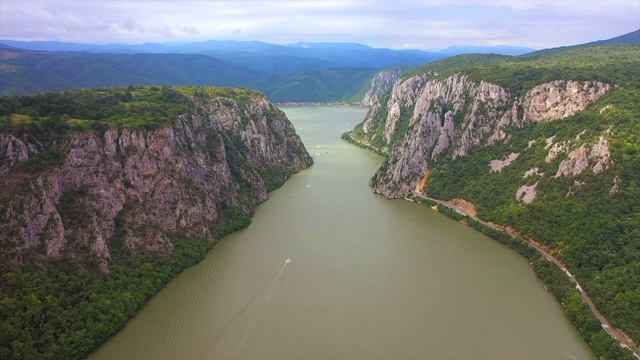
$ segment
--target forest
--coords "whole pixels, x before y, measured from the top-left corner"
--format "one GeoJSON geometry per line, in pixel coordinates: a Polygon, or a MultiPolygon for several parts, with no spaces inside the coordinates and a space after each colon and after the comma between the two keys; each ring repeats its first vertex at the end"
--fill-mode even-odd
{"type": "MultiPolygon", "coordinates": [[[[115,232],[109,242],[108,272],[101,271],[93,255],[69,250],[72,255],[46,257],[43,243],[20,252],[20,262],[0,261],[0,359],[79,359],[85,357],[117,332],[148,300],[184,269],[200,261],[219,239],[250,224],[250,214],[234,205],[218,204],[218,221],[208,224],[214,237],[185,237],[180,231],[170,234],[174,250],[165,254],[133,254],[123,245],[127,228],[125,217],[128,209],[126,203],[115,219],[115,232]]],[[[129,86],[117,88],[83,89],[28,95],[0,97],[0,134],[9,134],[40,146],[38,152],[22,163],[11,167],[12,176],[28,180],[64,162],[64,156],[56,150],[55,143],[72,134],[87,132],[102,133],[108,129],[134,129],[149,130],[172,125],[179,116],[196,110],[189,97],[214,98],[237,107],[263,95],[255,91],[238,88],[147,86],[129,86]]],[[[82,187],[63,192],[56,206],[65,227],[80,227],[87,218],[86,204],[75,200],[86,195],[82,187]]],[[[290,174],[284,169],[266,169],[259,170],[270,190],[279,187],[290,174]]],[[[5,187],[11,191],[0,191],[0,221],[4,220],[13,191],[33,191],[27,180],[21,185],[5,187]]],[[[239,151],[241,141],[230,140],[225,145],[232,173],[238,170],[232,162],[245,161],[239,151]]],[[[0,249],[13,249],[16,245],[4,234],[0,238],[0,249]]],[[[0,161],[0,168],[6,166],[4,156],[0,161]]],[[[192,184],[195,192],[201,190],[192,184]]]]}
{"type": "Polygon", "coordinates": [[[512,129],[512,142],[478,149],[470,155],[436,165],[425,190],[430,196],[441,199],[463,198],[474,203],[481,218],[500,224],[508,224],[557,251],[557,255],[576,275],[603,313],[607,315],[615,326],[623,329],[638,342],[640,338],[640,270],[640,163],[640,102],[640,89],[617,88],[605,95],[587,110],[562,121],[535,124],[522,129],[512,129]],[[614,165],[602,174],[585,173],[576,177],[556,178],[549,176],[528,178],[527,185],[538,182],[536,199],[526,206],[514,196],[523,181],[522,176],[533,162],[539,167],[538,171],[547,174],[554,174],[562,158],[549,163],[544,161],[547,151],[544,140],[554,135],[556,142],[574,138],[586,128],[596,133],[614,127],[607,138],[610,144],[614,165]],[[519,159],[499,172],[492,171],[488,165],[491,159],[500,158],[512,152],[520,152],[519,159]],[[622,185],[617,193],[609,194],[616,176],[622,185]],[[599,109],[610,104],[615,110],[601,115],[599,109]],[[531,148],[521,151],[532,138],[537,141],[531,148]]]}
{"type": "MultiPolygon", "coordinates": [[[[454,157],[450,148],[436,159],[429,159],[430,176],[423,192],[430,197],[443,200],[461,198],[474,204],[480,219],[508,226],[543,245],[569,268],[601,311],[616,328],[624,330],[636,343],[640,343],[640,222],[640,46],[636,44],[579,45],[578,46],[541,51],[514,57],[491,54],[467,54],[441,60],[404,72],[402,80],[418,75],[437,81],[458,74],[464,74],[475,83],[486,82],[502,86],[512,94],[512,102],[537,85],[556,80],[595,81],[611,84],[613,88],[581,112],[560,120],[539,122],[522,126],[512,125],[506,128],[507,140],[497,142],[492,145],[475,147],[464,156],[454,157]],[[549,139],[558,144],[569,144],[569,151],[594,143],[601,137],[607,141],[612,163],[602,172],[585,171],[574,176],[554,176],[567,153],[548,162],[549,139]],[[519,154],[517,159],[500,171],[492,171],[490,164],[492,160],[505,158],[512,153],[519,154]],[[518,188],[536,185],[536,197],[528,204],[516,196],[518,188]],[[522,176],[536,166],[535,176],[522,176]]],[[[568,315],[598,356],[609,359],[623,358],[609,336],[602,331],[596,319],[569,284],[564,283],[562,272],[527,254],[520,252],[530,259],[537,273],[565,306],[568,315]]],[[[413,108],[400,103],[400,113],[389,149],[402,142],[412,120],[413,108]]],[[[379,148],[386,144],[381,139],[384,126],[378,125],[376,134],[364,134],[361,123],[347,137],[368,141],[369,145],[379,148]]],[[[464,109],[455,110],[454,121],[459,128],[471,102],[467,98],[464,109]]],[[[372,122],[383,125],[388,114],[384,105],[372,122]]],[[[442,111],[452,111],[451,104],[443,100],[442,111]]],[[[520,246],[491,236],[519,251],[520,246]]],[[[385,105],[391,95],[386,94],[381,103],[385,105]]],[[[460,217],[454,211],[449,216],[460,217]]]]}

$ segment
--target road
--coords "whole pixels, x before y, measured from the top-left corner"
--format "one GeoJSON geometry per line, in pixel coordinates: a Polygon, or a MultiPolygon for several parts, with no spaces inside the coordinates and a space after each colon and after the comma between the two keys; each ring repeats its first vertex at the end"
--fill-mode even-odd
{"type": "MultiPolygon", "coordinates": [[[[601,313],[576,279],[569,271],[563,263],[536,244],[523,238],[530,246],[534,248],[539,252],[547,259],[559,267],[569,278],[575,285],[582,298],[600,322],[603,329],[616,341],[623,347],[630,349],[636,358],[640,359],[640,350],[630,338],[621,330],[613,328],[609,321],[601,313]]],[[[413,191],[410,194],[424,199],[433,201],[450,208],[457,212],[466,216],[484,225],[497,230],[504,231],[504,229],[486,222],[467,212],[461,208],[438,199],[434,199],[413,191]]],[[[508,234],[515,238],[515,235],[507,231],[508,234]]]]}

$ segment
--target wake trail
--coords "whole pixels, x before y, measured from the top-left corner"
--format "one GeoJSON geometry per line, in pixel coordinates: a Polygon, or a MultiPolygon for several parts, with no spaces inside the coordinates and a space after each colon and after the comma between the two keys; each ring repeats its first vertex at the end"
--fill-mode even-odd
{"type": "MultiPolygon", "coordinates": [[[[255,318],[251,326],[249,327],[241,344],[241,347],[234,357],[234,359],[237,359],[239,355],[243,352],[247,344],[251,333],[255,327],[259,319],[262,318],[264,311],[270,300],[274,290],[276,286],[271,286],[268,294],[266,298],[259,314],[255,318]]],[[[284,270],[290,261],[288,257],[284,264],[279,273],[274,280],[284,279],[284,270]]],[[[281,297],[282,299],[283,283],[281,280],[281,297]]],[[[262,324],[267,319],[266,317],[259,323],[262,324]]],[[[275,318],[274,320],[274,327],[275,325],[275,318]]]]}
{"type": "MultiPolygon", "coordinates": [[[[244,301],[240,309],[231,316],[228,320],[224,322],[222,326],[213,338],[205,346],[196,357],[198,359],[203,359],[211,350],[237,318],[241,316],[252,303],[269,284],[280,277],[286,267],[290,263],[289,257],[284,263],[284,265],[274,272],[272,276],[256,290],[257,291],[244,301]]],[[[244,349],[244,344],[248,338],[244,339],[242,349],[244,349]]],[[[272,291],[268,294],[268,298],[270,298],[272,291]]]]}

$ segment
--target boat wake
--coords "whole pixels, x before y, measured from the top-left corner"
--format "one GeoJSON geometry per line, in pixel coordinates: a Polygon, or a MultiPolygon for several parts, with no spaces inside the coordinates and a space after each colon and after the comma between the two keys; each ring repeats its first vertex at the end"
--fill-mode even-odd
{"type": "MultiPolygon", "coordinates": [[[[275,284],[277,279],[281,278],[286,267],[291,262],[291,258],[287,258],[282,266],[274,272],[272,276],[267,281],[257,288],[257,290],[242,303],[238,310],[231,315],[215,333],[215,334],[205,345],[203,349],[201,349],[196,357],[198,359],[205,359],[218,342],[225,334],[231,326],[255,301],[267,288],[270,284],[275,284]]],[[[258,315],[255,318],[252,324],[248,329],[245,337],[241,344],[241,349],[237,352],[240,354],[246,345],[249,335],[263,312],[270,299],[275,288],[275,286],[270,286],[269,291],[264,302],[261,306],[262,308],[258,315]]]]}

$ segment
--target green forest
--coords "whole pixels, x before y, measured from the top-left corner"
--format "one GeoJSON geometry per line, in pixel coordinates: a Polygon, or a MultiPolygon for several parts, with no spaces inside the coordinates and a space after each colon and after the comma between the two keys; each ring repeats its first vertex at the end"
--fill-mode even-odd
{"type": "MultiPolygon", "coordinates": [[[[0,266],[0,359],[79,359],[85,357],[117,332],[148,300],[184,269],[200,261],[222,236],[250,225],[250,214],[232,205],[219,204],[219,221],[209,225],[215,238],[186,238],[178,232],[169,235],[175,247],[172,253],[157,255],[133,255],[122,246],[126,226],[120,212],[115,221],[116,230],[110,241],[109,273],[99,270],[92,255],[43,257],[44,243],[22,252],[17,265],[4,256],[0,266]]],[[[130,86],[117,88],[83,89],[29,95],[0,97],[0,134],[11,134],[32,143],[40,143],[40,152],[11,169],[12,174],[26,181],[0,193],[0,220],[14,191],[30,191],[29,176],[39,174],[64,162],[63,154],[56,151],[55,143],[71,134],[83,132],[103,132],[109,129],[152,129],[172,125],[179,116],[196,110],[189,97],[214,98],[237,107],[263,95],[255,91],[238,88],[130,86]]],[[[62,193],[57,208],[65,225],[74,226],[83,221],[84,210],[73,198],[83,195],[82,188],[62,193]]],[[[290,173],[266,169],[259,169],[269,189],[277,188],[290,173]]],[[[243,161],[235,143],[225,144],[232,172],[237,170],[232,162],[243,161]]],[[[1,249],[10,249],[17,246],[2,236],[0,242],[1,249]]]]}
{"type": "Polygon", "coordinates": [[[509,143],[478,149],[468,156],[435,165],[425,191],[431,196],[440,199],[463,198],[475,204],[479,217],[485,220],[509,225],[555,250],[557,255],[572,271],[600,309],[616,327],[623,329],[638,342],[640,337],[640,260],[640,133],[640,90],[619,88],[604,96],[586,111],[560,122],[545,122],[511,132],[514,140],[509,143]],[[556,134],[558,140],[574,138],[586,128],[594,131],[605,130],[610,126],[616,127],[607,138],[610,143],[614,165],[601,175],[583,174],[576,177],[552,178],[562,158],[548,164],[544,161],[547,151],[544,140],[556,134]],[[525,205],[513,195],[523,183],[522,175],[530,168],[535,163],[540,172],[550,176],[527,178],[526,186],[538,182],[536,199],[530,204],[525,205]],[[491,160],[501,158],[512,152],[521,152],[517,160],[499,172],[492,172],[488,165],[491,160]],[[609,193],[616,175],[621,185],[616,195],[609,193]],[[598,110],[613,103],[616,110],[600,115],[598,110]],[[536,140],[535,144],[525,151],[521,151],[529,140],[536,140]],[[583,185],[576,188],[575,181],[583,185]]]}
{"type": "MultiPolygon", "coordinates": [[[[454,158],[450,151],[428,164],[432,171],[423,191],[430,197],[445,200],[460,198],[473,202],[481,219],[509,226],[545,245],[570,269],[600,310],[616,328],[623,329],[638,345],[640,338],[640,46],[627,44],[588,45],[542,51],[515,57],[496,55],[461,55],[434,62],[404,73],[402,78],[425,74],[436,80],[456,74],[465,74],[475,82],[485,81],[503,86],[518,98],[536,85],[556,80],[601,81],[615,86],[582,112],[562,120],[540,122],[523,127],[511,126],[505,130],[510,136],[509,140],[484,147],[476,147],[465,156],[454,158]],[[612,163],[605,171],[597,175],[589,170],[575,176],[553,176],[566,155],[549,162],[544,161],[549,150],[545,140],[554,136],[554,143],[568,142],[573,150],[583,144],[594,143],[601,135],[608,141],[612,163]],[[518,187],[535,185],[537,193],[535,199],[528,204],[515,197],[518,187]],[[492,160],[504,158],[511,153],[520,154],[515,161],[500,171],[492,171],[489,165],[492,160]],[[535,166],[546,175],[523,178],[523,174],[535,166]]],[[[537,255],[531,259],[538,274],[565,305],[570,318],[599,356],[609,359],[618,359],[624,356],[611,349],[616,347],[575,291],[561,281],[564,276],[537,259],[537,255]]],[[[404,108],[389,148],[401,141],[408,129],[405,125],[412,116],[412,108],[404,108]]],[[[351,134],[357,140],[366,139],[360,123],[351,134]]],[[[379,147],[383,145],[378,133],[369,144],[379,147]]],[[[387,115],[384,108],[374,121],[383,122],[387,115]]]]}
{"type": "MultiPolygon", "coordinates": [[[[231,64],[205,55],[181,54],[96,54],[35,52],[17,49],[0,48],[0,55],[8,54],[0,57],[0,95],[17,95],[79,88],[116,87],[131,85],[180,86],[223,86],[252,88],[264,93],[274,102],[316,102],[361,101],[370,81],[381,69],[376,67],[346,67],[310,69],[293,73],[270,72],[231,64]]],[[[275,62],[279,69],[288,67],[286,62],[275,62]]],[[[300,58],[303,63],[318,61],[310,58],[300,58]]],[[[286,70],[296,70],[290,67],[286,70]]]]}

